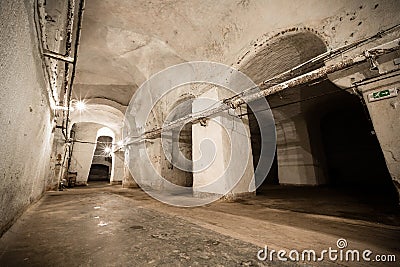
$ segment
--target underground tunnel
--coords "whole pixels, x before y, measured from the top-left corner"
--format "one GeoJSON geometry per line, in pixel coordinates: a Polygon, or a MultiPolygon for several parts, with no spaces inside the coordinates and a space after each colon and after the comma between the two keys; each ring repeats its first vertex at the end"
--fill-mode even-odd
{"type": "Polygon", "coordinates": [[[400,53],[400,6],[396,0],[366,1],[266,1],[255,0],[187,1],[17,0],[0,1],[1,24],[0,59],[0,115],[1,119],[0,198],[0,266],[288,266],[395,266],[399,260],[400,220],[399,196],[400,188],[400,123],[399,119],[400,53]]]}

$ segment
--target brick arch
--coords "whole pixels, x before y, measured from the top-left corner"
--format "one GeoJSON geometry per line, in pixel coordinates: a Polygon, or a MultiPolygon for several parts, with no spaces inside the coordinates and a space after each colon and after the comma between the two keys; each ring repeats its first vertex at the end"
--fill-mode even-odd
{"type": "MultiPolygon", "coordinates": [[[[327,51],[328,44],[317,31],[307,27],[300,28],[294,27],[274,34],[270,37],[262,41],[258,41],[253,44],[254,49],[248,53],[240,62],[239,69],[251,78],[255,83],[259,83],[265,80],[273,77],[298,65],[303,63],[310,59],[327,51]]],[[[319,66],[316,64],[315,68],[319,66]]]]}

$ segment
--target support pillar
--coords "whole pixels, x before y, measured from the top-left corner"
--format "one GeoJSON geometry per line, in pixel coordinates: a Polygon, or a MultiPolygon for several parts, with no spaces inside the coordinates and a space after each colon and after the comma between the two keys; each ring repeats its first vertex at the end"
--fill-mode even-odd
{"type": "Polygon", "coordinates": [[[126,164],[124,164],[123,171],[124,171],[123,175],[122,186],[124,188],[139,188],[138,184],[137,184],[133,178],[132,174],[130,173],[129,168],[126,164]]]}
{"type": "Polygon", "coordinates": [[[123,151],[119,151],[114,153],[113,162],[113,174],[110,180],[110,184],[122,184],[123,179],[125,174],[124,173],[124,153],[123,151]]]}
{"type": "MultiPolygon", "coordinates": [[[[197,123],[192,126],[193,174],[193,192],[195,196],[202,197],[206,197],[209,195],[225,195],[225,199],[234,199],[255,194],[255,187],[254,174],[251,150],[250,135],[247,118],[243,121],[237,117],[225,112],[208,120],[204,123],[197,123]]],[[[198,112],[208,106],[212,105],[219,99],[225,97],[219,88],[213,88],[202,95],[193,101],[192,112],[198,112]]]]}

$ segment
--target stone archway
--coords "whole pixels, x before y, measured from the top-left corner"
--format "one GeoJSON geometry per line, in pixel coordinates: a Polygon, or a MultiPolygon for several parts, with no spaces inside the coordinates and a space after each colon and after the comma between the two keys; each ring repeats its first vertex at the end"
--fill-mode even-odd
{"type": "MultiPolygon", "coordinates": [[[[270,172],[273,177],[268,177],[267,182],[271,182],[276,183],[279,176],[279,183],[312,184],[317,184],[316,177],[309,179],[309,173],[315,171],[310,153],[311,149],[307,143],[296,145],[303,139],[308,141],[308,135],[300,104],[288,106],[286,109],[275,110],[274,107],[301,100],[301,95],[297,89],[293,88],[280,94],[267,97],[275,118],[277,134],[277,151],[275,160],[271,170],[275,170],[274,174],[270,172]],[[293,163],[291,159],[294,151],[301,159],[293,163]]],[[[326,44],[312,29],[301,29],[293,31],[291,30],[284,31],[268,41],[263,46],[253,57],[248,59],[240,65],[240,70],[250,77],[257,84],[262,82],[291,69],[327,51],[326,44]]],[[[249,110],[249,123],[252,139],[253,160],[255,169],[258,164],[264,164],[259,159],[261,139],[259,125],[254,116],[253,111],[249,110]]],[[[309,71],[319,67],[324,63],[318,62],[307,67],[304,71],[309,71]]]]}
{"type": "MultiPolygon", "coordinates": [[[[74,125],[79,125],[85,128],[83,130],[75,129],[77,139],[82,139],[79,141],[88,141],[92,144],[75,142],[72,154],[72,164],[70,168],[78,172],[78,183],[86,183],[89,174],[90,164],[92,159],[96,141],[99,136],[104,135],[109,136],[113,138],[113,151],[116,146],[115,144],[122,138],[121,128],[122,129],[124,116],[121,111],[114,107],[107,105],[95,103],[92,102],[87,104],[85,110],[72,112],[71,117],[71,130],[74,125]],[[79,163],[81,160],[84,164],[79,163]],[[100,130],[103,128],[108,130],[100,130]],[[81,173],[77,170],[81,170],[81,173]]],[[[121,183],[124,177],[124,156],[122,152],[117,152],[112,154],[112,159],[113,165],[111,170],[110,183],[121,183]]]]}

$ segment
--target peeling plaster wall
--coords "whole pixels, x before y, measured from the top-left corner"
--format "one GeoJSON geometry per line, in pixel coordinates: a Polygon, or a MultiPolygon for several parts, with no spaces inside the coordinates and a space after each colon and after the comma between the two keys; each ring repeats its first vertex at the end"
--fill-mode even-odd
{"type": "MultiPolygon", "coordinates": [[[[61,54],[65,54],[66,52],[67,28],[68,0],[35,0],[38,4],[39,22],[41,29],[41,39],[43,43],[43,48],[61,54]]],[[[56,102],[63,103],[64,93],[63,78],[65,71],[65,66],[64,62],[47,57],[45,57],[44,60],[47,67],[47,71],[49,75],[50,82],[52,86],[52,92],[56,102]]]]}
{"type": "Polygon", "coordinates": [[[0,34],[1,38],[0,47],[1,64],[0,69],[0,125],[1,152],[0,157],[0,235],[4,232],[23,211],[33,202],[40,198],[45,190],[47,182],[51,176],[49,163],[52,143],[52,118],[42,71],[33,19],[33,1],[12,0],[14,1],[0,1],[0,13],[1,19],[0,34]]]}

